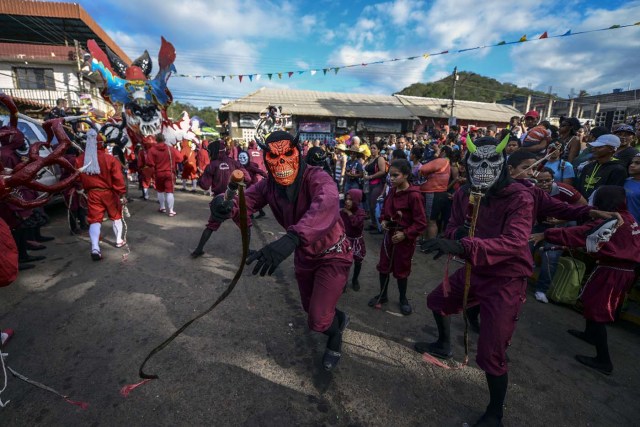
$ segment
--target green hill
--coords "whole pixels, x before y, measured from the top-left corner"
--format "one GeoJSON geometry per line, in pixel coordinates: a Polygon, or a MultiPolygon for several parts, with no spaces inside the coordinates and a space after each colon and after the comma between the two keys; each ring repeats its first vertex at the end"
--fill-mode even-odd
{"type": "MultiPolygon", "coordinates": [[[[456,99],[485,102],[495,102],[499,100],[510,99],[517,97],[530,95],[541,97],[548,97],[546,93],[518,87],[511,83],[502,83],[494,79],[470,72],[462,72],[458,73],[459,77],[456,89],[456,99]]],[[[438,81],[429,83],[415,83],[401,90],[398,94],[403,95],[440,98],[451,98],[452,90],[453,75],[450,75],[438,81]]]]}

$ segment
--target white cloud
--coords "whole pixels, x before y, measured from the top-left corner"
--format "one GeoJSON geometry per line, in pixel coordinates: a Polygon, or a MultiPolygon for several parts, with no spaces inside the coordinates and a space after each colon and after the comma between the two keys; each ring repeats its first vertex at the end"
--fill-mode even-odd
{"type": "MultiPolygon", "coordinates": [[[[549,86],[553,86],[553,91],[563,97],[567,97],[572,88],[576,91],[584,89],[591,93],[610,92],[614,88],[631,86],[636,88],[640,82],[636,77],[640,64],[640,27],[622,29],[600,32],[533,43],[524,43],[513,48],[510,55],[514,66],[513,71],[502,77],[524,86],[531,82],[532,87],[546,91],[549,86]]],[[[592,9],[587,11],[585,19],[581,22],[567,22],[565,28],[574,28],[586,29],[605,28],[612,25],[628,23],[630,16],[640,16],[640,2],[635,2],[617,10],[592,9]]]]}

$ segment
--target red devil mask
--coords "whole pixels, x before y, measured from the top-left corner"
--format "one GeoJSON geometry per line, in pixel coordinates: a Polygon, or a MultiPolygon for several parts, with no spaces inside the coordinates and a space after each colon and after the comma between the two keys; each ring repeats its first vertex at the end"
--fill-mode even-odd
{"type": "Polygon", "coordinates": [[[287,132],[275,132],[270,136],[275,136],[276,133],[282,133],[290,138],[268,141],[273,138],[267,138],[268,151],[265,157],[266,165],[275,182],[283,186],[289,186],[294,182],[298,174],[300,166],[300,154],[296,145],[287,132]]]}

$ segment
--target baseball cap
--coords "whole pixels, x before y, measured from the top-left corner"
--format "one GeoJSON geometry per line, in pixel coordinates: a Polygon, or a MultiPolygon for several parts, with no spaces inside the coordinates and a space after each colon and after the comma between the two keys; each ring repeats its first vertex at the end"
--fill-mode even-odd
{"type": "Polygon", "coordinates": [[[614,133],[629,132],[627,133],[635,134],[635,132],[634,128],[630,125],[626,124],[621,124],[623,125],[619,125],[614,131],[614,133]]]}
{"type": "Polygon", "coordinates": [[[592,147],[596,147],[609,146],[615,149],[619,148],[620,144],[620,139],[616,135],[610,134],[606,134],[600,136],[594,141],[588,144],[592,147]]]}
{"type": "Polygon", "coordinates": [[[537,119],[541,118],[540,117],[539,113],[533,109],[525,114],[525,117],[531,117],[537,119]]]}

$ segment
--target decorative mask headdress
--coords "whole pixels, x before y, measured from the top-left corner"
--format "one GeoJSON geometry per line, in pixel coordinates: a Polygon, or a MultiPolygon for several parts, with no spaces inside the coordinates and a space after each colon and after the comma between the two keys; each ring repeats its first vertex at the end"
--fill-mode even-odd
{"type": "Polygon", "coordinates": [[[263,145],[265,159],[265,163],[269,171],[275,182],[283,186],[288,186],[294,183],[300,169],[300,159],[301,155],[298,145],[298,138],[293,136],[286,131],[278,130],[269,134],[263,145]]]}
{"type": "Polygon", "coordinates": [[[490,137],[478,138],[474,144],[468,134],[466,142],[468,152],[467,159],[467,171],[470,182],[474,190],[484,192],[491,188],[499,179],[502,174],[505,164],[505,159],[504,150],[508,142],[509,134],[499,143],[497,139],[490,137]]]}

